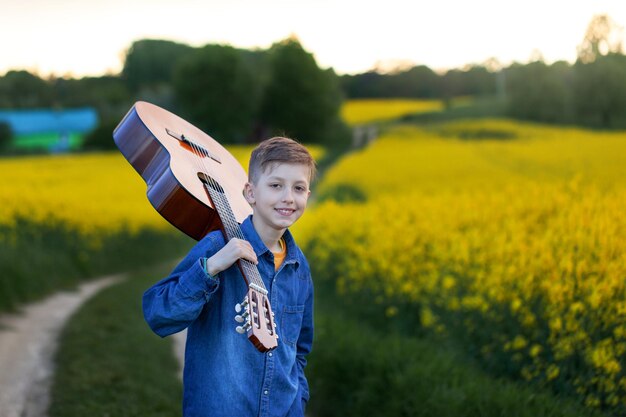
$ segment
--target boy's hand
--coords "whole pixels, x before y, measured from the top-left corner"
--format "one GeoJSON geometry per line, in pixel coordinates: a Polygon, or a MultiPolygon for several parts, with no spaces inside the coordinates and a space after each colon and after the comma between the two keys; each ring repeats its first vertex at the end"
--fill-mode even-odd
{"type": "Polygon", "coordinates": [[[236,238],[232,238],[224,247],[211,257],[207,259],[206,267],[208,272],[211,276],[215,276],[220,272],[225,270],[235,263],[239,259],[245,259],[255,264],[258,263],[256,255],[251,245],[248,241],[236,238]]]}

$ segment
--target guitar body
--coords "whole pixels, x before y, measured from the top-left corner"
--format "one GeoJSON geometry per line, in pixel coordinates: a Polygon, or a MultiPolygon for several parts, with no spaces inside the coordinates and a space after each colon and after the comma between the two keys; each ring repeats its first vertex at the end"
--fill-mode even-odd
{"type": "Polygon", "coordinates": [[[221,221],[197,174],[197,170],[192,169],[193,149],[185,142],[172,136],[167,131],[183,135],[209,151],[220,163],[210,157],[201,158],[203,166],[223,188],[232,208],[236,220],[240,223],[253,211],[241,193],[248,177],[239,162],[223,147],[211,137],[183,119],[161,108],[146,102],[136,102],[113,132],[114,141],[124,156],[146,182],[148,199],[154,208],[170,223],[194,239],[199,240],[209,232],[221,228],[221,221]]]}
{"type": "MultiPolygon", "coordinates": [[[[194,239],[199,240],[212,230],[221,230],[227,241],[233,238],[244,238],[239,225],[253,212],[243,195],[243,189],[248,177],[240,164],[227,150],[211,137],[183,119],[157,106],[144,102],[136,102],[113,132],[114,141],[124,156],[146,182],[148,199],[155,209],[173,225],[194,239]]],[[[266,352],[276,347],[278,338],[267,290],[256,265],[240,258],[237,264],[248,287],[248,291],[234,309],[242,315],[235,316],[235,320],[242,325],[236,327],[237,332],[244,333],[259,351],[266,352]]]]}

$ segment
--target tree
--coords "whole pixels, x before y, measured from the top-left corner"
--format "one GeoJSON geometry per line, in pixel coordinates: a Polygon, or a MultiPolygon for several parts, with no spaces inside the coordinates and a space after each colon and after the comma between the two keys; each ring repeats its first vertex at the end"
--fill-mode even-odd
{"type": "Polygon", "coordinates": [[[10,71],[6,73],[4,77],[0,78],[0,106],[6,108],[24,108],[47,107],[52,106],[54,102],[52,88],[50,84],[37,76],[22,70],[20,71],[10,71]]]}
{"type": "Polygon", "coordinates": [[[451,99],[456,96],[460,96],[465,94],[464,77],[463,72],[458,69],[451,69],[446,72],[442,77],[441,81],[442,87],[442,96],[447,102],[451,99]]]}
{"type": "Polygon", "coordinates": [[[262,120],[269,125],[274,133],[287,135],[308,143],[323,143],[329,145],[344,145],[350,139],[345,137],[345,132],[339,115],[342,98],[338,78],[332,69],[323,70],[319,68],[313,56],[304,50],[297,39],[291,37],[273,45],[269,52],[270,79],[265,93],[261,111],[262,120]]]}
{"type": "MultiPolygon", "coordinates": [[[[440,90],[442,95],[447,99],[457,96],[486,96],[495,94],[496,90],[496,75],[494,71],[490,71],[487,67],[478,65],[473,65],[464,70],[455,69],[447,71],[442,78],[441,82],[442,86],[440,90]]],[[[492,67],[497,64],[491,63],[492,67]]]]}
{"type": "Polygon", "coordinates": [[[524,119],[553,123],[571,122],[572,106],[571,89],[569,79],[571,79],[571,67],[566,62],[557,62],[550,66],[541,61],[537,61],[524,65],[513,65],[506,70],[507,83],[508,111],[511,116],[524,119]]]}
{"type": "Polygon", "coordinates": [[[343,75],[340,79],[341,86],[347,97],[352,98],[372,98],[387,97],[388,93],[384,84],[385,79],[384,75],[374,71],[369,71],[364,73],[353,75],[343,75]]]}
{"type": "Polygon", "coordinates": [[[597,57],[595,61],[589,63],[577,62],[574,67],[575,85],[574,91],[576,115],[579,122],[592,127],[611,128],[626,128],[626,85],[624,81],[626,77],[626,56],[619,54],[607,54],[609,55],[597,57]]]}
{"type": "Polygon", "coordinates": [[[244,56],[242,52],[229,46],[207,45],[182,60],[174,72],[174,90],[183,115],[191,122],[221,142],[231,143],[236,142],[242,143],[250,136],[259,105],[261,87],[250,63],[259,61],[248,55],[244,56]]]}
{"type": "Polygon", "coordinates": [[[0,122],[0,152],[5,152],[10,146],[13,137],[13,133],[11,127],[8,123],[4,122],[0,122]]]}
{"type": "Polygon", "coordinates": [[[115,76],[104,76],[100,77],[86,77],[79,79],[65,79],[61,78],[51,81],[55,96],[55,102],[58,106],[67,107],[77,107],[90,106],[96,108],[99,115],[100,120],[108,123],[115,120],[119,121],[132,104],[132,100],[131,95],[123,80],[119,77],[115,76]]]}
{"type": "Polygon", "coordinates": [[[97,128],[86,134],[81,149],[90,151],[95,150],[115,150],[117,147],[113,139],[112,134],[118,124],[119,120],[116,121],[112,120],[106,120],[100,122],[97,128]]]}
{"type": "Polygon", "coordinates": [[[122,72],[122,76],[133,91],[137,91],[141,86],[153,86],[160,83],[167,83],[171,82],[174,69],[182,58],[192,52],[194,48],[187,45],[165,40],[145,39],[134,42],[129,49],[126,54],[124,66],[122,72]]]}
{"type": "Polygon", "coordinates": [[[466,89],[465,94],[473,96],[488,96],[496,94],[496,77],[495,72],[489,71],[485,66],[473,65],[465,72],[466,82],[466,89]]]}
{"type": "Polygon", "coordinates": [[[623,28],[607,15],[597,15],[592,18],[585,34],[583,41],[578,47],[578,58],[581,63],[589,63],[594,61],[600,56],[612,53],[622,53],[623,28]]]}
{"type": "Polygon", "coordinates": [[[440,86],[441,81],[439,76],[427,66],[422,65],[415,66],[405,71],[387,75],[387,82],[390,96],[395,97],[426,98],[433,98],[441,96],[440,86]]]}

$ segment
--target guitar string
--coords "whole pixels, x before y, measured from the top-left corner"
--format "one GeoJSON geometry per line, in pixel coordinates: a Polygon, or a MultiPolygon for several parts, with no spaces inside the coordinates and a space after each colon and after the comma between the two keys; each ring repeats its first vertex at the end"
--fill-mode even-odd
{"type": "MultiPolygon", "coordinates": [[[[210,174],[207,164],[211,162],[205,159],[201,156],[210,157],[207,149],[191,141],[188,141],[191,145],[195,155],[194,161],[199,173],[204,173],[205,179],[214,192],[207,190],[210,197],[214,205],[219,206],[223,210],[227,211],[229,215],[222,219],[223,216],[219,216],[224,224],[225,230],[229,225],[231,229],[231,234],[245,241],[241,228],[235,218],[231,207],[226,197],[225,190],[210,174]]],[[[245,259],[240,259],[240,264],[244,270],[247,270],[247,276],[260,288],[267,291],[256,265],[245,259]]],[[[267,306],[263,315],[268,324],[271,323],[271,319],[267,317],[271,311],[271,307],[267,306]]],[[[273,329],[268,325],[267,329],[271,335],[275,334],[273,329]]],[[[258,306],[259,312],[262,306],[258,306]]],[[[219,208],[215,207],[216,211],[219,208]]]]}
{"type": "MultiPolygon", "coordinates": [[[[189,141],[195,156],[193,160],[195,167],[199,172],[204,174],[209,187],[216,191],[215,193],[210,193],[212,202],[224,211],[230,211],[231,216],[223,216],[225,219],[220,218],[224,224],[225,229],[230,230],[230,234],[240,239],[245,240],[240,228],[234,219],[234,214],[227,202],[222,201],[222,196],[225,200],[225,193],[218,191],[221,189],[225,191],[215,180],[209,173],[210,172],[202,156],[208,156],[206,151],[192,141],[189,141]]],[[[261,288],[265,289],[265,284],[258,278],[258,270],[249,260],[241,259],[243,268],[248,273],[248,277],[257,285],[261,288]]]]}
{"type": "MultiPolygon", "coordinates": [[[[236,222],[234,214],[226,198],[225,192],[221,192],[218,190],[226,191],[217,182],[213,177],[208,175],[209,171],[204,158],[198,158],[204,168],[204,172],[207,176],[206,181],[210,182],[210,186],[216,191],[214,194],[217,198],[213,198],[215,204],[219,205],[221,209],[225,211],[230,215],[225,217],[225,222],[230,228],[231,234],[243,240],[245,240],[238,223],[236,222]]],[[[258,286],[265,289],[265,287],[256,267],[256,266],[246,259],[241,259],[243,269],[247,272],[247,276],[251,278],[258,286]]],[[[194,144],[203,155],[207,156],[207,151],[202,149],[199,145],[194,144]]]]}
{"type": "MultiPolygon", "coordinates": [[[[209,186],[212,190],[219,192],[217,187],[211,176],[208,175],[209,171],[202,160],[202,155],[207,154],[198,145],[191,141],[188,142],[192,148],[194,156],[193,162],[198,173],[203,173],[205,177],[204,179],[208,184],[203,184],[203,187],[209,186]]],[[[214,207],[217,212],[219,208],[223,208],[213,192],[206,190],[211,198],[211,202],[217,207],[214,207]]],[[[220,217],[226,232],[228,238],[229,231],[232,236],[232,226],[230,223],[228,218],[222,218],[220,217]]],[[[199,177],[198,179],[202,181],[199,177]]]]}
{"type": "MultiPolygon", "coordinates": [[[[209,182],[208,181],[210,177],[208,174],[208,168],[204,167],[201,159],[204,154],[201,150],[198,145],[191,141],[188,141],[188,143],[192,148],[192,152],[193,156],[192,161],[195,166],[197,173],[205,173],[205,181],[209,182]]],[[[219,203],[215,197],[211,194],[210,190],[206,190],[211,198],[210,199],[215,207],[216,213],[220,207],[216,207],[219,203]]],[[[226,231],[228,231],[229,224],[227,224],[227,220],[220,217],[226,231]]],[[[203,184],[203,188],[207,185],[203,184]]],[[[197,179],[201,181],[200,177],[197,179]]],[[[228,232],[226,236],[228,239],[228,232]]],[[[214,190],[217,188],[213,188],[214,190]]]]}
{"type": "MultiPolygon", "coordinates": [[[[205,174],[205,179],[210,185],[214,191],[213,193],[207,190],[214,204],[219,206],[228,212],[229,216],[226,216],[224,228],[228,224],[231,228],[231,233],[243,240],[245,240],[241,229],[235,217],[231,207],[226,197],[224,188],[220,186],[214,178],[209,174],[210,172],[204,158],[201,156],[210,157],[207,150],[203,147],[191,141],[188,141],[191,145],[196,155],[195,163],[202,166],[196,169],[205,174]],[[216,194],[219,198],[213,198],[216,194]],[[221,188],[222,192],[219,191],[221,188]]],[[[267,293],[267,291],[257,266],[245,259],[240,259],[240,264],[244,270],[247,270],[247,275],[256,285],[267,293]]],[[[267,317],[271,311],[271,307],[267,306],[267,308],[264,307],[266,320],[271,324],[271,319],[267,317]]],[[[274,331],[268,324],[268,330],[270,334],[274,335],[274,331]]]]}

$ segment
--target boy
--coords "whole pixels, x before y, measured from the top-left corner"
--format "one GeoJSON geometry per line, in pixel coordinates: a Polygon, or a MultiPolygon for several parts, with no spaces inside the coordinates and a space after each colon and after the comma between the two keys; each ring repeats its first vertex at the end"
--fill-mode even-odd
{"type": "Polygon", "coordinates": [[[252,205],[253,213],[240,225],[246,240],[235,239],[225,242],[221,231],[211,232],[199,242],[169,276],[146,291],[143,300],[144,316],[153,331],[163,337],[188,328],[185,358],[183,412],[185,417],[206,416],[303,416],[306,403],[309,399],[308,384],[304,374],[306,355],[310,352],[313,338],[313,287],[308,263],[288,230],[303,214],[310,194],[309,187],[315,173],[315,162],[305,147],[288,138],[277,137],[262,142],[252,153],[249,168],[249,177],[244,189],[245,198],[252,205]],[[248,291],[235,262],[242,257],[256,264],[263,279],[275,317],[278,340],[278,348],[266,353],[259,352],[245,336],[235,331],[234,308],[248,291]]]}

